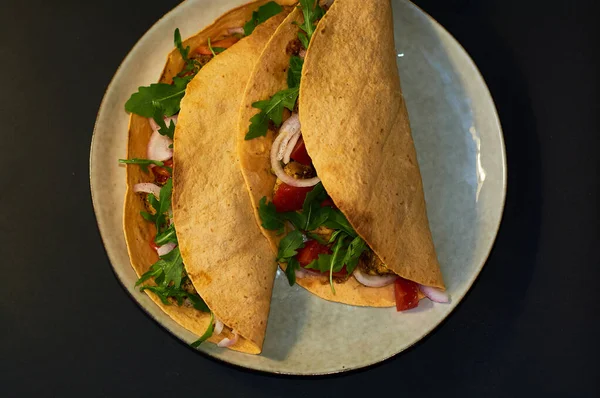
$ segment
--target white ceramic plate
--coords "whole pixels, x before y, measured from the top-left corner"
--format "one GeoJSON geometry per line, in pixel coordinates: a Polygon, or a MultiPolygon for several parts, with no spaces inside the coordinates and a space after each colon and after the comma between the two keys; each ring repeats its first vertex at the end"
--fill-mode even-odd
{"type": "MultiPolygon", "coordinates": [[[[411,3],[401,0],[394,0],[395,37],[400,71],[424,183],[430,221],[435,244],[447,287],[452,299],[450,305],[434,304],[424,299],[416,309],[400,314],[393,309],[377,309],[353,307],[324,301],[296,286],[290,288],[280,270],[276,279],[263,355],[254,356],[217,348],[211,344],[202,345],[200,350],[212,356],[236,365],[269,372],[304,375],[333,373],[368,366],[397,354],[427,335],[456,307],[480,272],[492,247],[502,215],[506,189],[505,153],[502,134],[495,107],[484,81],[464,49],[435,21],[411,3]]],[[[108,88],[99,111],[93,138],[90,159],[91,190],[99,227],[108,255],[117,275],[130,293],[150,315],[185,342],[192,342],[196,337],[170,319],[146,295],[134,289],[136,277],[129,260],[122,229],[122,212],[125,189],[125,169],[117,164],[117,159],[125,157],[128,116],[124,110],[124,103],[137,88],[157,81],[172,43],[174,28],[180,28],[183,37],[190,36],[233,7],[243,4],[246,0],[188,0],[166,15],[145,34],[126,57],[108,88]]]]}

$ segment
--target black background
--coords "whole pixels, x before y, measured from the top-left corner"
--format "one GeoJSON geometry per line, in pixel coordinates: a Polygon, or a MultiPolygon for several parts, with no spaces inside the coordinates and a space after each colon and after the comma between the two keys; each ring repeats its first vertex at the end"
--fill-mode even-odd
{"type": "Polygon", "coordinates": [[[598,335],[600,260],[598,254],[598,169],[600,34],[592,1],[420,0],[415,2],[445,26],[469,52],[489,85],[501,118],[508,152],[508,195],[504,218],[495,247],[475,286],[453,314],[431,335],[406,352],[369,369],[331,377],[301,378],[267,375],[232,367],[192,351],[156,324],[131,299],[114,276],[97,231],[89,193],[88,162],[90,141],[97,110],[106,87],[125,54],[154,22],[178,3],[174,0],[87,1],[2,1],[0,28],[0,68],[3,86],[0,90],[0,162],[3,182],[0,192],[0,251],[2,255],[0,299],[0,396],[176,396],[261,396],[378,395],[507,397],[508,396],[599,397],[598,335]]]}

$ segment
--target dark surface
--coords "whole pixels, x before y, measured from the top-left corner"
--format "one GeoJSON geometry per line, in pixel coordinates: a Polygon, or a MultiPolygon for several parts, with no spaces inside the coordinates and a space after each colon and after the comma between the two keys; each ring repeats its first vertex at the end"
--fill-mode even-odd
{"type": "Polygon", "coordinates": [[[435,332],[407,352],[369,369],[339,376],[308,379],[272,376],[238,369],[200,355],[179,342],[142,312],[119,284],[110,267],[97,230],[89,193],[88,160],[91,133],[103,92],[122,59],[143,33],[178,1],[139,0],[98,2],[93,6],[81,1],[2,1],[0,114],[3,124],[0,162],[4,177],[0,198],[2,281],[0,301],[0,396],[161,396],[183,392],[189,396],[334,396],[399,394],[492,397],[521,396],[591,397],[600,395],[598,358],[600,258],[592,246],[599,243],[598,196],[599,33],[591,2],[578,1],[422,0],[416,2],[446,27],[470,53],[490,87],[503,124],[508,154],[508,195],[505,214],[496,245],[478,281],[460,306],[435,332]]]}

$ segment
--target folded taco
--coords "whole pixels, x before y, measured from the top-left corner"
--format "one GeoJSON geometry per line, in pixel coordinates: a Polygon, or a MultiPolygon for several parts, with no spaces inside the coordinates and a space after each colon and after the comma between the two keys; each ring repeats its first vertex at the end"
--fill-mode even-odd
{"type": "MultiPolygon", "coordinates": [[[[124,230],[131,262],[140,279],[137,283],[161,309],[177,322],[199,336],[193,347],[207,340],[234,350],[255,354],[261,352],[267,320],[275,269],[255,265],[269,249],[268,245],[255,245],[255,250],[236,255],[227,244],[230,240],[230,233],[224,229],[234,211],[244,205],[249,207],[243,213],[248,214],[251,206],[236,162],[219,163],[219,168],[211,168],[210,151],[229,152],[219,146],[229,139],[231,144],[230,154],[235,148],[235,134],[242,95],[253,68],[270,37],[291,10],[292,1],[256,1],[228,12],[196,35],[182,42],[179,32],[175,32],[175,49],[170,53],[159,83],[140,88],[126,103],[125,108],[131,113],[128,143],[128,159],[120,161],[127,164],[127,189],[124,212],[124,230]],[[235,171],[239,176],[240,183],[230,179],[221,180],[218,187],[207,178],[211,175],[227,176],[235,171]],[[238,184],[246,201],[236,199],[238,184]],[[222,127],[231,119],[229,131],[222,127]],[[190,119],[200,118],[198,125],[190,119]],[[226,202],[234,205],[222,208],[226,202]]],[[[255,225],[253,215],[247,215],[258,239],[263,239],[255,225]]]]}
{"type": "Polygon", "coordinates": [[[392,11],[389,0],[337,0],[318,3],[314,0],[300,0],[299,5],[278,28],[261,55],[247,89],[240,114],[238,146],[241,167],[254,207],[257,220],[287,275],[290,285],[297,283],[322,298],[351,305],[381,307],[396,306],[398,311],[414,308],[425,295],[438,302],[448,302],[427,219],[422,182],[397,69],[393,35],[392,11]]]}

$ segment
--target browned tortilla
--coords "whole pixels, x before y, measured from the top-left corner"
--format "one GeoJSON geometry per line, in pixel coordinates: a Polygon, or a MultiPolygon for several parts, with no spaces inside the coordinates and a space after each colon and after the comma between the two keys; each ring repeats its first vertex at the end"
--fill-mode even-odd
{"type": "MultiPolygon", "coordinates": [[[[253,261],[260,256],[251,252],[244,258],[231,257],[226,269],[213,267],[227,249],[209,241],[196,241],[200,248],[190,249],[191,243],[198,236],[192,227],[199,226],[210,233],[220,227],[211,221],[210,226],[197,205],[214,206],[215,195],[204,195],[196,193],[198,200],[187,208],[180,195],[174,198],[177,206],[174,210],[180,247],[186,268],[198,292],[205,300],[218,319],[226,325],[221,335],[211,337],[208,341],[217,342],[226,337],[232,338],[231,329],[238,331],[242,337],[231,349],[251,353],[259,353],[262,345],[269,307],[269,301],[274,272],[266,272],[253,261]],[[196,257],[192,250],[208,253],[210,258],[196,257]],[[200,278],[201,272],[205,272],[206,278],[200,278]],[[207,283],[212,278],[213,284],[207,283]]],[[[235,114],[229,117],[233,122],[228,131],[214,129],[223,123],[221,116],[210,121],[211,128],[206,131],[183,129],[177,124],[176,136],[183,135],[182,140],[196,133],[208,140],[227,135],[233,140],[241,96],[247,80],[246,70],[251,70],[271,34],[290,10],[289,8],[256,28],[253,34],[239,42],[207,64],[189,85],[182,106],[189,106],[187,112],[181,111],[179,123],[185,126],[191,124],[189,114],[194,112],[194,99],[206,98],[205,108],[214,108],[213,117],[222,113],[224,107],[236,108],[235,114]],[[227,92],[217,95],[216,80],[227,92]],[[229,90],[225,82],[242,89],[229,90]],[[223,102],[223,98],[229,98],[229,103],[223,102]]],[[[155,227],[140,216],[140,211],[146,210],[143,196],[133,192],[133,185],[142,182],[153,182],[153,174],[146,174],[136,165],[129,165],[127,169],[127,188],[124,211],[124,231],[132,265],[138,276],[144,274],[159,258],[149,244],[156,234],[155,227]]],[[[213,173],[224,176],[226,169],[208,169],[201,159],[196,157],[195,142],[188,144],[175,140],[175,154],[176,174],[174,178],[174,191],[181,194],[186,186],[184,179],[189,179],[189,184],[199,181],[202,175],[213,173]],[[186,159],[191,160],[190,154],[200,161],[186,171],[186,159]]],[[[190,46],[192,52],[210,37],[213,41],[227,34],[227,29],[241,26],[251,18],[252,12],[269,0],[261,0],[232,10],[194,36],[184,41],[183,46],[190,46]]],[[[163,304],[154,293],[147,292],[154,302],[173,319],[195,334],[202,335],[208,327],[211,315],[189,307],[163,304]]],[[[145,158],[147,146],[152,131],[147,119],[136,115],[130,117],[127,158],[145,158]]],[[[159,82],[169,83],[184,65],[178,50],[174,49],[169,56],[159,82]]],[[[233,162],[221,167],[239,172],[238,166],[233,162]]],[[[231,236],[222,232],[220,243],[228,242],[231,236]]],[[[220,188],[213,191],[227,196],[230,192],[220,188]]],[[[237,203],[235,196],[218,198],[237,203]]],[[[223,184],[235,184],[234,180],[222,180],[223,184]]],[[[221,220],[230,219],[228,214],[223,213],[221,220]]],[[[215,139],[214,150],[221,150],[215,139]]],[[[285,0],[279,4],[290,4],[294,2],[285,0]]],[[[202,189],[213,189],[208,185],[202,189]]]]}
{"type": "MultiPolygon", "coordinates": [[[[305,59],[300,89],[299,113],[305,145],[326,190],[357,232],[390,269],[400,276],[421,284],[444,288],[427,218],[422,183],[396,64],[390,0],[336,0],[318,25],[305,59]],[[362,34],[357,37],[357,26],[362,34]]],[[[243,136],[248,130],[250,117],[258,112],[250,106],[253,102],[265,99],[287,86],[285,73],[280,72],[290,61],[284,49],[297,33],[291,21],[303,17],[298,13],[292,13],[272,37],[255,69],[240,116],[239,148],[243,172],[250,191],[259,225],[258,202],[264,195],[271,201],[275,178],[270,171],[269,151],[273,138],[273,131],[263,138],[244,141],[243,136]]],[[[324,299],[355,305],[382,307],[394,305],[393,285],[381,288],[367,288],[352,278],[335,285],[335,296],[324,277],[297,278],[297,283],[324,299]]],[[[276,250],[279,239],[273,231],[262,230],[276,250]]]]}

